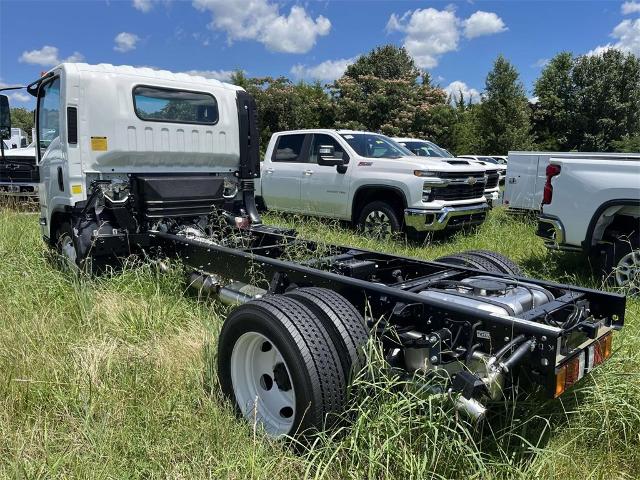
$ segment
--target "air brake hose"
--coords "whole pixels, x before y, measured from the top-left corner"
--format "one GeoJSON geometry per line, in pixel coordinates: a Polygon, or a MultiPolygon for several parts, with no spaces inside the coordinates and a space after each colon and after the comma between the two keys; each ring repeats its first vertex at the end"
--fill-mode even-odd
{"type": "Polygon", "coordinates": [[[509,371],[520,362],[525,355],[530,352],[534,342],[533,338],[520,345],[510,357],[504,362],[500,364],[503,370],[509,371]]]}
{"type": "Polygon", "coordinates": [[[498,360],[511,349],[525,340],[525,336],[522,334],[513,339],[502,347],[501,349],[496,352],[493,356],[497,360],[498,360]]]}

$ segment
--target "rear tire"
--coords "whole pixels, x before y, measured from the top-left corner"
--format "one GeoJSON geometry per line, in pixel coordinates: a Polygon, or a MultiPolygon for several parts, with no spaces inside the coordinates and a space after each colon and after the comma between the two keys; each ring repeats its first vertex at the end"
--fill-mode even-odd
{"type": "Polygon", "coordinates": [[[368,339],[368,332],[363,318],[354,306],[339,294],[329,289],[313,287],[295,289],[285,295],[296,299],[308,307],[323,324],[330,336],[340,358],[346,380],[349,381],[355,373],[359,372],[364,366],[365,360],[364,352],[368,339]]]}
{"type": "Polygon", "coordinates": [[[519,265],[504,255],[495,252],[484,250],[472,250],[464,252],[466,254],[482,258],[492,263],[503,273],[516,276],[523,276],[523,272],[519,266],[519,265]]]}
{"type": "Polygon", "coordinates": [[[358,230],[367,235],[376,238],[389,238],[402,230],[402,224],[399,215],[392,206],[385,202],[381,201],[374,201],[365,206],[358,217],[357,224],[358,230]]]}
{"type": "Polygon", "coordinates": [[[637,295],[640,291],[640,235],[636,234],[628,238],[619,238],[614,241],[609,255],[607,256],[610,260],[605,262],[605,273],[610,276],[617,287],[628,289],[630,294],[637,295]]]}
{"type": "Polygon", "coordinates": [[[434,261],[448,264],[454,266],[458,266],[466,268],[470,268],[492,273],[504,273],[495,264],[482,257],[465,252],[449,255],[438,258],[434,261]]]}
{"type": "Polygon", "coordinates": [[[274,295],[251,301],[235,309],[224,323],[219,337],[218,352],[218,375],[223,393],[233,401],[238,413],[250,422],[258,422],[270,436],[293,435],[306,435],[331,426],[343,412],[345,407],[346,384],[339,356],[320,320],[304,305],[293,298],[280,295],[274,295]]]}

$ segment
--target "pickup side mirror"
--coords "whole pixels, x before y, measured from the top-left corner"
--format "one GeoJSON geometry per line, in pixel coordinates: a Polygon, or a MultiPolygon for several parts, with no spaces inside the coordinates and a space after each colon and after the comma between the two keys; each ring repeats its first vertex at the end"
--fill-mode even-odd
{"type": "Polygon", "coordinates": [[[343,166],[345,162],[342,157],[335,157],[335,147],[332,145],[320,145],[318,151],[318,157],[317,161],[318,165],[325,166],[343,166]]]}
{"type": "Polygon", "coordinates": [[[5,140],[11,138],[11,119],[9,103],[8,97],[5,95],[0,95],[0,140],[5,140]]]}

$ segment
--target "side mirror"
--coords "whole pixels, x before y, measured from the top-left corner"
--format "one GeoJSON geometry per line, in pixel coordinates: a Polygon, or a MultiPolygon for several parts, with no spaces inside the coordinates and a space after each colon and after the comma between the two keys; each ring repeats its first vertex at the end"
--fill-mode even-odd
{"type": "Polygon", "coordinates": [[[335,147],[332,145],[319,145],[317,164],[323,166],[344,166],[344,159],[335,157],[335,147]]]}
{"type": "Polygon", "coordinates": [[[11,119],[9,103],[8,97],[5,95],[0,95],[0,140],[11,139],[11,119]]]}

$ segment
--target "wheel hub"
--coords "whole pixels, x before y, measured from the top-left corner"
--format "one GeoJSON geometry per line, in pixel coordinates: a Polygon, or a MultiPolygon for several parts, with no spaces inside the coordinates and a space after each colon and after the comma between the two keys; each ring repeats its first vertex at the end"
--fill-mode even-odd
{"type": "Polygon", "coordinates": [[[633,250],[621,258],[616,267],[615,272],[616,281],[617,285],[624,287],[631,287],[634,291],[640,289],[640,250],[633,250]]]}
{"type": "Polygon", "coordinates": [[[387,214],[379,210],[375,210],[370,212],[365,219],[365,232],[371,234],[382,237],[386,237],[392,235],[392,228],[391,221],[387,214]]]}
{"type": "Polygon", "coordinates": [[[295,391],[287,365],[278,349],[267,337],[257,332],[246,332],[237,339],[231,355],[231,377],[235,398],[242,413],[249,421],[261,424],[269,435],[276,436],[290,433],[294,423],[295,415],[295,391]]]}

